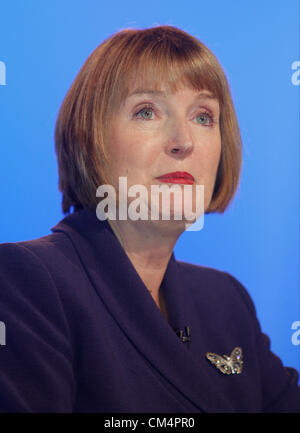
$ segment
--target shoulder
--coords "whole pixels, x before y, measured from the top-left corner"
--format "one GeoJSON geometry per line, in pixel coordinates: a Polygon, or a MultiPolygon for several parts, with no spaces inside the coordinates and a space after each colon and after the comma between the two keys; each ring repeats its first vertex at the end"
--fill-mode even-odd
{"type": "Polygon", "coordinates": [[[189,289],[193,293],[193,297],[202,299],[204,296],[207,301],[209,300],[217,305],[236,305],[237,302],[244,306],[248,312],[252,315],[256,316],[256,312],[254,304],[248,291],[243,284],[234,276],[228,272],[210,267],[189,263],[177,260],[177,262],[189,289]]]}
{"type": "Polygon", "coordinates": [[[5,263],[10,262],[13,258],[18,259],[17,262],[24,260],[34,260],[34,256],[38,259],[39,254],[43,252],[51,254],[53,251],[57,252],[64,249],[70,242],[67,237],[64,233],[54,233],[42,237],[30,240],[24,241],[14,242],[0,243],[0,254],[1,260],[1,264],[3,259],[5,263]]]}
{"type": "Polygon", "coordinates": [[[61,233],[55,233],[31,240],[7,243],[0,244],[0,253],[1,263],[7,264],[11,262],[15,264],[27,264],[33,261],[36,265],[39,261],[41,265],[43,257],[51,258],[51,256],[56,257],[59,255],[70,255],[72,249],[72,243],[66,234],[59,232],[61,233]]]}
{"type": "Polygon", "coordinates": [[[60,234],[55,234],[32,240],[12,243],[4,243],[0,244],[0,303],[4,308],[0,308],[1,316],[9,320],[12,312],[17,317],[31,321],[37,320],[38,316],[42,322],[49,320],[67,332],[67,330],[60,293],[52,273],[50,267],[61,263],[61,257],[67,249],[67,244],[68,240],[60,234]]]}
{"type": "Polygon", "coordinates": [[[16,278],[20,280],[26,280],[26,274],[30,279],[31,283],[43,276],[44,279],[47,275],[49,279],[53,275],[61,270],[66,268],[66,263],[73,263],[78,260],[76,252],[70,239],[63,233],[54,233],[35,239],[11,243],[4,243],[0,244],[0,278],[16,278]]]}
{"type": "Polygon", "coordinates": [[[9,243],[4,243],[0,244],[0,281],[8,281],[13,279],[17,282],[18,281],[24,284],[29,282],[28,278],[32,278],[34,274],[45,277],[46,269],[34,248],[30,248],[41,244],[44,241],[34,240],[32,241],[9,243]]]}

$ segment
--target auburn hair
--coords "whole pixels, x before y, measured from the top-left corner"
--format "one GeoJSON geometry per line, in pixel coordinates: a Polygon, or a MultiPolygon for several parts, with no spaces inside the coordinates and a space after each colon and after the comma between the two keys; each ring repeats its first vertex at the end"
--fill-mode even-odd
{"type": "Polygon", "coordinates": [[[123,102],[134,86],[160,90],[162,82],[174,92],[181,86],[185,85],[196,90],[209,90],[218,100],[220,107],[221,154],[211,201],[206,213],[215,212],[224,212],[235,194],[239,182],[241,166],[241,140],[239,127],[227,79],[222,68],[213,53],[197,38],[174,26],[163,25],[145,29],[122,29],[106,39],[92,52],[83,65],[67,93],[59,110],[55,127],[55,146],[58,163],[59,181],[59,189],[62,193],[62,210],[64,214],[83,208],[95,209],[99,200],[96,196],[96,190],[102,183],[109,183],[108,163],[109,159],[109,133],[110,121],[116,109],[123,102]]]}

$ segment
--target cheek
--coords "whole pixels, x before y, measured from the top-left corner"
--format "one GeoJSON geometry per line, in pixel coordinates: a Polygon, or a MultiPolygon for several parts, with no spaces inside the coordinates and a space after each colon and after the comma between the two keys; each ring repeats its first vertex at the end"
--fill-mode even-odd
{"type": "Polygon", "coordinates": [[[210,162],[212,170],[215,176],[219,163],[221,155],[221,149],[222,147],[221,142],[221,138],[216,144],[212,150],[210,156],[210,162]]]}
{"type": "Polygon", "coordinates": [[[110,165],[113,171],[117,175],[125,175],[131,178],[136,176],[136,182],[141,181],[141,177],[146,175],[148,169],[150,169],[157,157],[153,140],[154,138],[138,130],[133,131],[119,128],[111,135],[110,144],[110,165]]]}
{"type": "Polygon", "coordinates": [[[122,128],[122,124],[120,127],[114,128],[114,130],[110,137],[109,151],[111,160],[111,165],[118,167],[128,164],[129,161],[134,158],[134,155],[136,152],[137,145],[136,140],[132,135],[126,128],[122,128]]]}
{"type": "Polygon", "coordinates": [[[198,159],[200,162],[199,166],[202,173],[202,178],[204,174],[206,179],[213,181],[217,170],[220,158],[221,152],[221,139],[219,135],[218,135],[212,139],[208,140],[204,145],[200,147],[199,152],[198,159]]]}

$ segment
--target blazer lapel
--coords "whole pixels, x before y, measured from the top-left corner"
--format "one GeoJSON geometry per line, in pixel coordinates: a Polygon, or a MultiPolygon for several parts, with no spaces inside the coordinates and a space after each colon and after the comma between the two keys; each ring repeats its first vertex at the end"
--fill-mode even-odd
{"type": "Polygon", "coordinates": [[[196,323],[197,312],[193,311],[192,301],[186,296],[183,278],[180,274],[179,266],[172,254],[161,287],[163,292],[168,314],[168,323],[161,313],[112,230],[108,222],[98,220],[95,212],[85,209],[69,215],[50,230],[54,232],[63,232],[68,235],[78,253],[84,268],[99,296],[113,317],[118,323],[134,346],[142,353],[156,370],[166,379],[194,406],[201,411],[210,412],[217,408],[221,412],[232,412],[233,410],[228,400],[214,385],[210,377],[205,374],[207,365],[204,352],[203,359],[196,360],[186,344],[181,341],[173,329],[183,329],[192,322],[196,323]]]}

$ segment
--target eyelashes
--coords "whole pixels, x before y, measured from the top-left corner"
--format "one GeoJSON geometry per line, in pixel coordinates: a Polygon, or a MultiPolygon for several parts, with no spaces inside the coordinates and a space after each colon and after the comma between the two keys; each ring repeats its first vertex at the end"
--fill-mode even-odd
{"type": "MultiPolygon", "coordinates": [[[[156,110],[152,107],[154,106],[148,105],[144,105],[143,107],[139,108],[139,110],[138,111],[134,113],[134,117],[137,118],[138,118],[138,115],[143,112],[148,112],[146,111],[150,112],[150,111],[156,114],[156,110]]],[[[144,120],[150,120],[150,119],[146,117],[147,118],[141,118],[144,120]]]]}
{"type": "MultiPolygon", "coordinates": [[[[157,115],[156,109],[150,104],[145,104],[145,105],[139,108],[134,114],[134,118],[140,120],[148,121],[153,120],[153,114],[157,115]],[[147,115],[145,116],[141,116],[143,113],[147,115]]],[[[216,123],[213,114],[208,110],[204,109],[198,113],[195,117],[195,118],[199,118],[200,122],[198,122],[199,125],[208,126],[213,126],[214,123],[216,123]]]]}
{"type": "Polygon", "coordinates": [[[212,126],[215,122],[214,117],[209,113],[210,112],[204,111],[200,113],[195,117],[197,118],[201,118],[205,120],[200,122],[198,123],[201,124],[204,126],[212,126]],[[209,123],[209,124],[204,123],[207,121],[204,119],[208,119],[209,123]]]}

